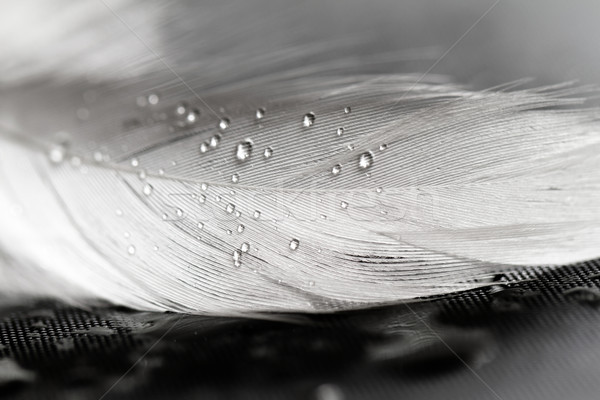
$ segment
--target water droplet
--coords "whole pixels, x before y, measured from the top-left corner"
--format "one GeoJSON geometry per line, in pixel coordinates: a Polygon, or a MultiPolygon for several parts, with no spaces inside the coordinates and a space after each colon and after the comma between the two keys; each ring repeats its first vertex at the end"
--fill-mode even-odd
{"type": "Polygon", "coordinates": [[[349,151],[353,151],[355,148],[354,144],[349,144],[348,143],[347,148],[349,151]]]}
{"type": "Polygon", "coordinates": [[[153,93],[149,95],[147,99],[149,104],[154,105],[158,104],[159,100],[159,96],[155,93],[153,93]]]}
{"type": "Polygon", "coordinates": [[[227,205],[225,209],[228,214],[232,214],[235,210],[235,205],[234,205],[231,203],[227,204],[227,205]]]}
{"type": "Polygon", "coordinates": [[[265,159],[269,159],[273,155],[273,151],[271,147],[267,147],[264,151],[264,153],[263,154],[265,159]]]}
{"type": "Polygon", "coordinates": [[[49,150],[48,155],[49,159],[52,163],[57,164],[61,163],[64,159],[66,154],[66,148],[64,145],[60,144],[58,145],[53,145],[49,150]]]}
{"type": "Polygon", "coordinates": [[[233,175],[232,173],[231,179],[232,183],[238,183],[239,181],[239,174],[235,173],[233,175]]]}
{"type": "Polygon", "coordinates": [[[204,142],[202,143],[201,143],[200,147],[200,151],[201,153],[205,153],[207,152],[209,147],[208,143],[204,142]]]}
{"type": "Polygon", "coordinates": [[[206,199],[206,196],[202,194],[198,195],[198,202],[201,203],[205,203],[206,199]]]}
{"type": "Polygon", "coordinates": [[[298,249],[300,243],[299,242],[297,239],[292,239],[289,244],[289,248],[294,251],[298,249]]]}
{"type": "Polygon", "coordinates": [[[237,145],[236,152],[236,158],[240,161],[245,161],[251,156],[253,143],[250,139],[246,139],[246,140],[241,142],[237,145]]]}
{"type": "Polygon", "coordinates": [[[249,252],[250,246],[247,242],[243,242],[245,243],[242,243],[241,247],[241,251],[245,253],[249,252]]]}
{"type": "Polygon", "coordinates": [[[130,245],[127,249],[128,254],[130,255],[134,255],[136,252],[136,248],[132,245],[130,245]]]}
{"type": "Polygon", "coordinates": [[[231,235],[232,234],[232,230],[228,229],[226,231],[227,235],[231,235]]]}
{"type": "Polygon", "coordinates": [[[139,160],[136,158],[132,158],[131,161],[131,166],[134,167],[135,167],[139,166],[139,160]]]}
{"type": "Polygon", "coordinates": [[[337,385],[331,384],[323,384],[318,386],[315,390],[314,396],[315,400],[344,400],[345,397],[343,391],[337,385]]]}
{"type": "Polygon", "coordinates": [[[217,202],[221,202],[222,198],[220,195],[217,195],[216,194],[215,199],[217,202]]]}
{"type": "Polygon", "coordinates": [[[260,211],[256,210],[255,210],[253,214],[253,218],[255,219],[259,219],[261,215],[260,211]]]}
{"type": "Polygon", "coordinates": [[[311,288],[312,287],[315,285],[315,282],[311,280],[308,282],[308,284],[311,288]]]}
{"type": "Polygon", "coordinates": [[[204,183],[201,184],[201,188],[204,192],[205,191],[208,189],[208,184],[204,183]]]}
{"type": "Polygon", "coordinates": [[[379,146],[379,150],[381,151],[385,151],[387,149],[388,145],[386,144],[382,144],[379,146]]]}
{"type": "Polygon", "coordinates": [[[230,122],[229,118],[225,117],[224,117],[220,119],[218,126],[221,130],[225,130],[226,129],[230,126],[230,122]]]}
{"type": "Polygon", "coordinates": [[[237,218],[241,217],[241,213],[238,209],[238,211],[236,211],[235,215],[237,216],[235,217],[239,217],[237,218]]]}
{"type": "Polygon", "coordinates": [[[196,109],[193,109],[188,112],[186,116],[186,122],[189,124],[193,124],[197,122],[199,118],[200,114],[200,111],[196,109]]]}
{"type": "Polygon", "coordinates": [[[237,232],[240,233],[242,233],[244,231],[245,227],[243,224],[240,224],[237,228],[237,232]]]}
{"type": "Polygon", "coordinates": [[[180,102],[182,103],[177,104],[175,109],[175,113],[176,115],[181,116],[185,115],[188,109],[188,107],[187,103],[183,102],[180,102]]]}
{"type": "Polygon", "coordinates": [[[348,207],[348,203],[344,201],[341,201],[340,206],[343,209],[347,209],[348,207]]]}
{"type": "Polygon", "coordinates": [[[337,134],[337,136],[342,136],[344,133],[344,129],[345,128],[341,127],[339,128],[338,128],[336,132],[337,134]]]}
{"type": "Polygon", "coordinates": [[[241,265],[241,261],[242,253],[241,251],[236,249],[233,253],[233,258],[234,264],[236,267],[240,267],[241,265]]]}
{"type": "Polygon", "coordinates": [[[369,151],[362,154],[361,155],[359,159],[359,167],[363,169],[366,169],[372,166],[373,162],[373,154],[369,151]]]}
{"type": "Polygon", "coordinates": [[[256,111],[256,119],[260,119],[264,118],[266,112],[265,108],[258,108],[256,111]]]}
{"type": "Polygon", "coordinates": [[[138,176],[140,180],[145,180],[147,177],[147,171],[143,169],[138,172],[138,176]]]}
{"type": "Polygon", "coordinates": [[[204,228],[204,224],[202,222],[198,222],[197,227],[202,230],[204,228]]]}
{"type": "Polygon", "coordinates": [[[182,209],[178,208],[177,208],[175,212],[177,213],[175,214],[179,217],[182,217],[184,213],[182,209]]]}
{"type": "Polygon", "coordinates": [[[158,174],[162,176],[165,174],[165,173],[164,169],[161,168],[158,170],[158,174]]]}
{"type": "Polygon", "coordinates": [[[217,147],[220,142],[221,138],[221,135],[217,135],[219,134],[212,136],[209,142],[210,147],[215,148],[217,147]]]}
{"type": "Polygon", "coordinates": [[[168,215],[165,213],[163,213],[161,217],[163,219],[161,220],[166,220],[168,219],[168,215]]]}
{"type": "Polygon", "coordinates": [[[335,176],[339,175],[341,172],[342,167],[341,164],[337,164],[332,167],[331,173],[335,176]]]}
{"type": "Polygon", "coordinates": [[[377,187],[376,190],[377,193],[381,193],[383,192],[383,188],[381,187],[377,187]]]}
{"type": "Polygon", "coordinates": [[[153,245],[153,250],[156,251],[160,250],[159,249],[159,246],[155,245],[154,247],[153,245]]]}
{"type": "Polygon", "coordinates": [[[121,216],[123,215],[123,211],[121,209],[117,209],[116,208],[115,213],[117,216],[121,216]]]}
{"type": "Polygon", "coordinates": [[[305,127],[309,127],[313,125],[315,121],[316,118],[314,113],[310,112],[306,114],[305,114],[303,118],[303,126],[305,127]]]}
{"type": "Polygon", "coordinates": [[[348,106],[344,108],[344,113],[347,114],[351,113],[351,107],[348,106]]]}
{"type": "Polygon", "coordinates": [[[149,184],[147,184],[143,187],[143,191],[144,195],[149,196],[151,195],[153,191],[153,187],[149,184]]]}
{"type": "Polygon", "coordinates": [[[131,234],[128,232],[124,232],[124,237],[126,238],[130,238],[131,234]]]}

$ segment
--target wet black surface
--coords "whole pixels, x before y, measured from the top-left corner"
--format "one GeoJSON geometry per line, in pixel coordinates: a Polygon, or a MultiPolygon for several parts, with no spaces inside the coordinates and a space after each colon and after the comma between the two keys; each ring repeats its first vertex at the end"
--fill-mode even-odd
{"type": "Polygon", "coordinates": [[[366,311],[314,316],[272,316],[273,320],[222,318],[137,312],[102,306],[87,311],[47,301],[3,309],[0,314],[0,394],[6,398],[22,399],[41,398],[73,399],[194,398],[352,399],[375,398],[447,399],[595,399],[600,391],[600,316],[599,263],[588,263],[544,273],[540,270],[529,270],[517,275],[499,277],[496,286],[438,299],[366,311]],[[530,280],[519,283],[509,283],[517,278],[530,280]]]}

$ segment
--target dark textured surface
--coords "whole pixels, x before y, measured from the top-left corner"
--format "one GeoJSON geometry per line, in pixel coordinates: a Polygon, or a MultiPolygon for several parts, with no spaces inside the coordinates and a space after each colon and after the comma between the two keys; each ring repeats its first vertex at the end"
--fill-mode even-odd
{"type": "Polygon", "coordinates": [[[498,277],[500,285],[435,300],[373,310],[326,316],[279,316],[283,321],[269,321],[146,313],[100,306],[87,311],[49,302],[44,302],[1,309],[0,317],[0,393],[6,398],[24,399],[41,398],[74,399],[186,398],[360,399],[373,398],[447,399],[596,399],[600,390],[600,318],[599,263],[587,263],[553,271],[531,270],[519,275],[498,277]],[[518,278],[532,278],[522,283],[503,283],[518,278]]]}

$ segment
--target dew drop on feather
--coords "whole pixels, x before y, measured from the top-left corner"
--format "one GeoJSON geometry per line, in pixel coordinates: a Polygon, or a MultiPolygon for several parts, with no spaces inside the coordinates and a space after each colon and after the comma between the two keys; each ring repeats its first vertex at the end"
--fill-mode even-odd
{"type": "Polygon", "coordinates": [[[300,243],[299,242],[297,239],[292,239],[289,244],[290,249],[294,251],[298,249],[300,243]]]}
{"type": "Polygon", "coordinates": [[[361,155],[359,159],[359,167],[363,169],[366,169],[372,166],[373,162],[373,157],[372,153],[369,151],[362,154],[361,155]]]}
{"type": "Polygon", "coordinates": [[[305,127],[309,127],[313,125],[315,121],[316,117],[314,113],[310,112],[306,114],[305,114],[303,118],[303,126],[305,127]]]}

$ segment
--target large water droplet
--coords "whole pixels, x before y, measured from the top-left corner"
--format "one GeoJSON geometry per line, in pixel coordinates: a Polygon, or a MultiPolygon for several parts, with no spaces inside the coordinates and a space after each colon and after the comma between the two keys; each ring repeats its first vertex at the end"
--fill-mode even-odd
{"type": "Polygon", "coordinates": [[[232,214],[235,210],[235,205],[231,204],[233,203],[228,203],[226,207],[226,209],[225,209],[228,214],[232,214]]]}
{"type": "Polygon", "coordinates": [[[292,239],[289,244],[289,248],[294,251],[298,249],[300,243],[299,242],[297,239],[292,239]]]}
{"type": "Polygon", "coordinates": [[[54,145],[49,149],[48,156],[49,160],[53,163],[57,164],[63,162],[65,158],[66,152],[66,147],[61,144],[57,144],[59,145],[54,145]]]}
{"type": "Polygon", "coordinates": [[[245,253],[249,252],[250,246],[247,242],[243,242],[245,243],[242,243],[241,247],[241,251],[245,253]]]}
{"type": "Polygon", "coordinates": [[[177,103],[175,110],[175,114],[178,116],[184,116],[186,113],[188,109],[188,107],[187,103],[183,102],[182,102],[178,104],[177,103]]]}
{"type": "Polygon", "coordinates": [[[305,127],[309,127],[313,125],[315,121],[316,117],[314,113],[310,112],[306,114],[305,114],[303,118],[303,126],[305,127]]]}
{"type": "Polygon", "coordinates": [[[132,158],[131,161],[131,166],[134,167],[135,167],[139,166],[139,160],[136,158],[132,158]]]}
{"type": "Polygon", "coordinates": [[[373,162],[373,154],[369,151],[362,154],[361,155],[359,159],[359,167],[363,169],[366,169],[372,166],[373,162]]]}
{"type": "Polygon", "coordinates": [[[221,118],[218,125],[221,130],[225,130],[230,126],[230,122],[229,118],[225,117],[224,117],[222,118],[221,118]]]}
{"type": "Polygon", "coordinates": [[[267,147],[264,151],[264,153],[263,154],[265,159],[268,159],[272,157],[273,153],[273,151],[271,147],[267,147]]]}
{"type": "Polygon", "coordinates": [[[340,174],[341,172],[342,167],[341,164],[337,164],[333,166],[331,171],[332,175],[336,176],[340,174]]]}
{"type": "Polygon", "coordinates": [[[253,143],[250,139],[246,139],[238,144],[236,150],[236,158],[240,161],[245,161],[251,156],[253,143]]]}
{"type": "Polygon", "coordinates": [[[149,184],[147,184],[143,187],[143,191],[144,195],[149,196],[151,195],[153,191],[153,187],[149,184]]]}
{"type": "Polygon", "coordinates": [[[240,233],[242,233],[244,231],[245,227],[243,224],[240,224],[237,228],[237,232],[240,233]]]}
{"type": "Polygon", "coordinates": [[[217,147],[220,142],[221,138],[221,136],[217,134],[212,137],[211,138],[209,142],[210,147],[215,148],[217,147]]]}
{"type": "Polygon", "coordinates": [[[200,113],[200,111],[196,109],[195,109],[188,111],[188,112],[186,116],[186,121],[188,124],[192,124],[196,123],[199,119],[200,113]]]}
{"type": "Polygon", "coordinates": [[[154,105],[158,104],[159,100],[159,96],[155,93],[153,93],[147,96],[149,97],[147,98],[148,102],[150,105],[154,105]]]}
{"type": "Polygon", "coordinates": [[[256,119],[260,119],[264,118],[266,112],[265,108],[258,108],[256,111],[256,119]]]}

